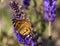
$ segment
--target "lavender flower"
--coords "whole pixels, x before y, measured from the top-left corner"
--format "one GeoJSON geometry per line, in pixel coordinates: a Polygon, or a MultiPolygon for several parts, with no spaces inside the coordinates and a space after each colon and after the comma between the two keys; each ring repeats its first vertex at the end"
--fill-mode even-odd
{"type": "Polygon", "coordinates": [[[17,2],[15,1],[11,1],[10,4],[10,6],[13,12],[12,21],[12,23],[15,27],[15,24],[16,20],[22,20],[23,19],[21,15],[21,12],[19,11],[19,7],[17,2]]]}
{"type": "Polygon", "coordinates": [[[56,14],[56,0],[44,0],[44,8],[45,14],[45,18],[47,21],[51,21],[53,24],[55,22],[56,14]]]}
{"type": "MultiPolygon", "coordinates": [[[[12,20],[13,22],[12,21],[14,28],[14,32],[18,41],[20,44],[24,44],[24,46],[29,46],[27,45],[34,46],[35,46],[36,42],[34,40],[33,41],[31,37],[24,36],[22,35],[18,32],[17,31],[16,27],[15,29],[15,24],[17,20],[22,20],[24,16],[26,19],[26,16],[24,15],[26,15],[23,10],[23,8],[21,9],[19,9],[18,3],[14,2],[16,1],[11,1],[13,2],[10,2],[10,7],[12,8],[13,12],[12,20]]],[[[27,3],[28,0],[24,2],[25,7],[26,5],[29,5],[28,1],[27,3]]],[[[25,8],[29,7],[28,6],[26,7],[25,8]]],[[[23,6],[22,5],[22,7],[23,7],[23,6]]]]}
{"type": "Polygon", "coordinates": [[[14,27],[14,32],[19,43],[24,44],[24,39],[21,34],[16,32],[17,31],[14,27]]]}
{"type": "Polygon", "coordinates": [[[24,45],[28,44],[26,45],[35,46],[36,45],[36,41],[32,40],[32,38],[28,37],[25,38],[26,44],[24,45]]]}
{"type": "Polygon", "coordinates": [[[23,0],[23,7],[27,9],[28,9],[28,8],[30,4],[30,1],[32,0],[23,0]]]}
{"type": "Polygon", "coordinates": [[[13,10],[16,12],[17,12],[19,7],[18,8],[18,3],[14,1],[11,1],[10,4],[10,6],[12,9],[13,10]]]}

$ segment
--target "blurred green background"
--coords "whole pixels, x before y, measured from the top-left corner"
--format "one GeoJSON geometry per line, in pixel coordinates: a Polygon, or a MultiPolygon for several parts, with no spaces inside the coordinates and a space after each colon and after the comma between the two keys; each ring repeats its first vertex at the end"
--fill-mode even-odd
{"type": "MultiPolygon", "coordinates": [[[[12,0],[0,0],[0,46],[23,46],[23,45],[18,43],[17,39],[15,37],[13,32],[12,21],[11,22],[12,18],[12,15],[11,10],[9,6],[9,2],[12,0]]],[[[48,24],[49,23],[45,22],[44,16],[43,5],[43,0],[36,0],[37,5],[38,6],[34,7],[34,0],[31,0],[31,5],[29,6],[29,10],[27,11],[27,15],[29,18],[32,24],[33,26],[34,24],[34,31],[35,31],[41,35],[43,35],[38,38],[39,42],[40,42],[42,37],[47,39],[48,37],[48,24]]],[[[56,23],[54,24],[52,24],[51,28],[52,28],[51,32],[52,30],[52,39],[55,43],[55,46],[60,46],[60,35],[59,37],[60,33],[60,0],[57,0],[57,5],[58,3],[57,7],[57,11],[56,15],[57,13],[56,19],[56,23]]],[[[20,3],[18,4],[22,4],[22,0],[16,0],[20,3]]],[[[48,44],[48,46],[49,46],[49,45],[48,44]]]]}

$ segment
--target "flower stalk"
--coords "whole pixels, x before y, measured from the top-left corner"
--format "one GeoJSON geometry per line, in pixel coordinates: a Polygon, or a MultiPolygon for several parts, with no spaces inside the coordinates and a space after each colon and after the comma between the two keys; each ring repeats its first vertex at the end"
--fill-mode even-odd
{"type": "Polygon", "coordinates": [[[51,30],[52,32],[51,28],[51,24],[54,24],[55,23],[56,13],[56,8],[57,2],[56,4],[57,0],[44,0],[44,6],[45,18],[46,20],[49,24],[48,31],[48,35],[51,36],[51,30]]]}
{"type": "Polygon", "coordinates": [[[50,37],[51,35],[51,22],[49,22],[49,26],[48,30],[49,32],[48,33],[50,37]]]}

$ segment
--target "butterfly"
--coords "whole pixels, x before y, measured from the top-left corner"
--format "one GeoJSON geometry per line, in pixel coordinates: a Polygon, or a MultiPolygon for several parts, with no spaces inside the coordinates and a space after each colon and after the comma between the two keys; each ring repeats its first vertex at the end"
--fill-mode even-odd
{"type": "Polygon", "coordinates": [[[21,20],[16,20],[15,18],[14,23],[14,27],[17,31],[15,32],[19,33],[24,36],[27,35],[29,35],[31,32],[31,26],[30,22],[23,19],[21,20]]]}

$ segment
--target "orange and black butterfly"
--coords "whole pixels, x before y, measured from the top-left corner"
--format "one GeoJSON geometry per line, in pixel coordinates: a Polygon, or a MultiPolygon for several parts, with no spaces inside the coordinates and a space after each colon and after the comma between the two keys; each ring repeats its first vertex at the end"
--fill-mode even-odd
{"type": "Polygon", "coordinates": [[[13,20],[14,22],[14,27],[17,31],[15,32],[19,33],[24,36],[25,35],[29,35],[31,32],[31,26],[30,22],[23,19],[24,20],[15,20],[17,19],[13,20]]]}

